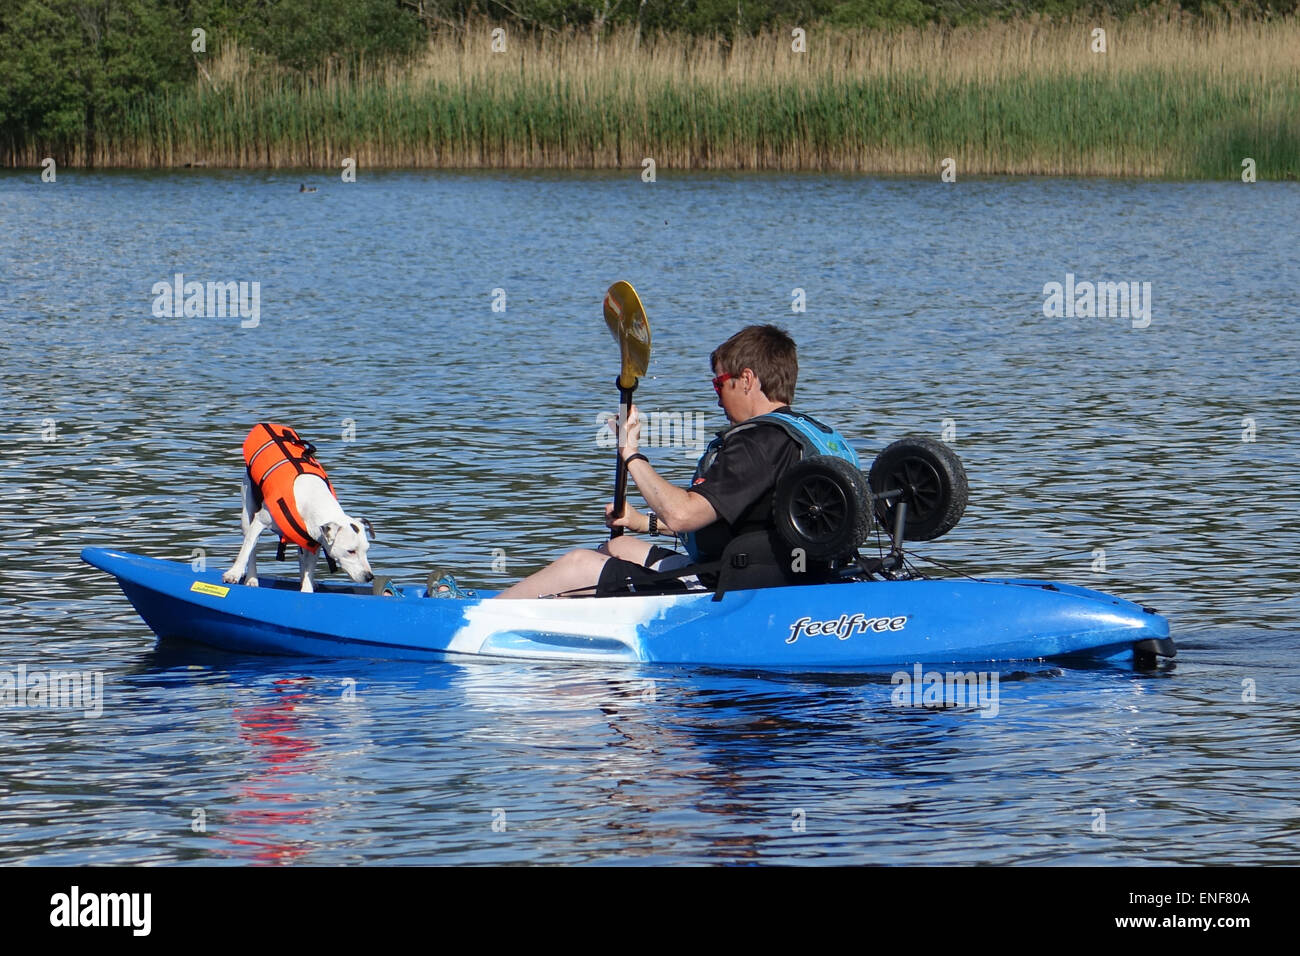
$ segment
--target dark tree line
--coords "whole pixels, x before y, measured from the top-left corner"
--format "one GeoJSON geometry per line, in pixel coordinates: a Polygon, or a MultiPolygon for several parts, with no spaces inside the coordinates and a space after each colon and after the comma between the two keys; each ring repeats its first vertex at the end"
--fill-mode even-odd
{"type": "MultiPolygon", "coordinates": [[[[649,34],[661,31],[730,36],[775,27],[828,23],[846,27],[958,23],[1037,12],[1061,14],[1099,10],[1121,15],[1152,5],[1152,0],[892,0],[3,0],[0,4],[0,155],[12,155],[14,145],[33,138],[53,144],[93,143],[94,132],[134,100],[194,79],[197,61],[191,49],[191,30],[205,29],[210,51],[227,38],[289,69],[307,70],[331,58],[399,58],[414,53],[432,31],[463,30],[466,24],[489,20],[528,30],[637,28],[649,34]]],[[[1261,17],[1295,12],[1299,0],[1184,0],[1183,7],[1194,12],[1228,8],[1261,17]]]]}

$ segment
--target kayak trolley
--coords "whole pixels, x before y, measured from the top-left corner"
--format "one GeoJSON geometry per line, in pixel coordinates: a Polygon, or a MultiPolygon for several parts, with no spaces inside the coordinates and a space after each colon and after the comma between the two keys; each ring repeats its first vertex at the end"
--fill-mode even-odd
{"type": "Polygon", "coordinates": [[[903,564],[902,541],[931,541],[953,530],[964,513],[969,495],[965,470],[956,454],[944,444],[924,436],[910,435],[892,443],[878,455],[866,476],[849,462],[834,455],[811,456],[790,467],[777,483],[772,502],[777,533],[792,548],[801,548],[809,559],[859,572],[893,577],[903,564]],[[865,562],[856,553],[869,537],[874,524],[890,535],[891,548],[888,557],[865,562]]]}

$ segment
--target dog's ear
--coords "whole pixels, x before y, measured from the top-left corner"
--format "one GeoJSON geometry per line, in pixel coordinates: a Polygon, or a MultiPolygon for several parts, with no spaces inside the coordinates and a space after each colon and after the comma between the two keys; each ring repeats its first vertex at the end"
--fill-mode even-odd
{"type": "Polygon", "coordinates": [[[372,523],[369,519],[363,518],[360,521],[371,541],[375,541],[376,539],[375,531],[372,523]]]}
{"type": "Polygon", "coordinates": [[[330,522],[322,526],[321,531],[321,538],[327,548],[332,547],[339,531],[343,528],[338,522],[330,522]]]}

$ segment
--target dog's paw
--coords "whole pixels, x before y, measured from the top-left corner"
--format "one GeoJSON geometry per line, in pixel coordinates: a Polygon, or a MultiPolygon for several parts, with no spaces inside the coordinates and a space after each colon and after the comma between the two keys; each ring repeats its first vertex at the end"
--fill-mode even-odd
{"type": "Polygon", "coordinates": [[[247,578],[244,582],[244,584],[249,587],[259,587],[259,582],[257,576],[247,578]]]}
{"type": "Polygon", "coordinates": [[[222,579],[225,583],[232,584],[240,582],[241,573],[236,569],[233,568],[222,574],[222,579]]]}

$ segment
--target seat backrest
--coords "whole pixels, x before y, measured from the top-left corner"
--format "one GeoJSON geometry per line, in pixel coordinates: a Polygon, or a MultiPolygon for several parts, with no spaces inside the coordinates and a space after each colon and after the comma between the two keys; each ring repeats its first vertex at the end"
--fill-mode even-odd
{"type": "Polygon", "coordinates": [[[727,591],[789,586],[803,584],[820,583],[819,569],[809,564],[804,572],[795,571],[796,557],[773,530],[759,530],[739,535],[727,544],[721,557],[714,599],[719,600],[727,591]]]}

